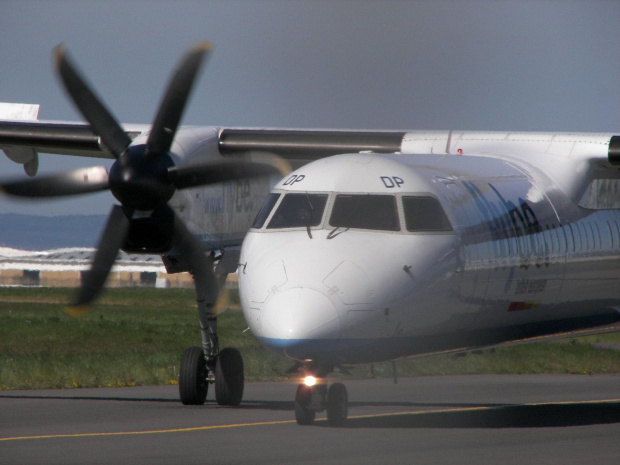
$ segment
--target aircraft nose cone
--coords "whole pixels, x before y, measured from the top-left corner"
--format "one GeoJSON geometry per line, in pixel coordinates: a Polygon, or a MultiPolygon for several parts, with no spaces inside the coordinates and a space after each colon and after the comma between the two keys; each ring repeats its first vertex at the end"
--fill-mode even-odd
{"type": "Polygon", "coordinates": [[[264,306],[262,313],[262,337],[268,344],[281,348],[294,346],[302,342],[310,340],[334,339],[340,336],[340,318],[336,308],[329,298],[320,292],[309,288],[294,288],[273,295],[264,306]]]}

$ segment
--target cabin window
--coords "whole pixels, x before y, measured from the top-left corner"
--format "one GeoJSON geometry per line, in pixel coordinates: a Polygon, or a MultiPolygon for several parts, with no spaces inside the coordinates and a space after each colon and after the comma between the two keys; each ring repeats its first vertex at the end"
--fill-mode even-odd
{"type": "Polygon", "coordinates": [[[400,231],[400,225],[395,197],[390,195],[354,195],[342,194],[336,196],[329,224],[333,227],[351,228],[375,230],[394,231],[400,231]]]}
{"type": "Polygon", "coordinates": [[[452,228],[438,200],[432,197],[410,196],[402,198],[404,210],[407,230],[411,232],[451,231],[452,228]]]}
{"type": "Polygon", "coordinates": [[[323,194],[291,193],[285,195],[269,223],[266,229],[275,229],[301,227],[314,227],[320,224],[327,200],[328,194],[323,194]]]}
{"type": "Polygon", "coordinates": [[[251,227],[258,229],[262,228],[266,220],[280,197],[280,193],[270,193],[267,197],[256,217],[251,227]]]}

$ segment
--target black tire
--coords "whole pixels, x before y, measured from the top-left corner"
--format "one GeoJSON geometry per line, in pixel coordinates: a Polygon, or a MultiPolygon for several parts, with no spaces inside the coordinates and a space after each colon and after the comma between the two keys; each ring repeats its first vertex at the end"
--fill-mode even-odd
{"type": "Polygon", "coordinates": [[[199,347],[189,347],[183,353],[180,367],[179,386],[179,391],[181,402],[185,405],[201,405],[205,403],[208,389],[208,382],[206,381],[207,371],[203,350],[199,347]]]}
{"type": "Polygon", "coordinates": [[[242,357],[237,349],[231,348],[226,348],[220,351],[216,364],[215,381],[215,394],[216,400],[219,405],[232,406],[238,406],[241,402],[243,396],[244,386],[244,370],[242,357]]]}
{"type": "Polygon", "coordinates": [[[348,396],[346,388],[343,383],[336,382],[331,385],[328,391],[327,398],[327,415],[328,423],[332,426],[342,426],[347,418],[348,412],[348,396]]]}
{"type": "Polygon", "coordinates": [[[299,384],[295,396],[295,417],[298,425],[311,425],[314,423],[316,412],[310,408],[310,405],[312,397],[312,388],[303,384],[299,384]]]}

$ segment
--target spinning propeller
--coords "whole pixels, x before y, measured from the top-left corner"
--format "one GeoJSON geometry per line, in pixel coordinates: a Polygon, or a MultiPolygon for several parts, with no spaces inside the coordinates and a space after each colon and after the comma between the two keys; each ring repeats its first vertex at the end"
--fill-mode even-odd
{"type": "Polygon", "coordinates": [[[209,43],[200,43],[186,53],[172,77],[156,115],[146,144],[132,145],[132,141],[116,120],[90,88],[72,63],[62,45],[55,49],[56,68],[66,89],[74,102],[101,141],[116,159],[108,174],[105,167],[82,168],[61,174],[4,183],[0,187],[5,193],[23,197],[44,197],[67,196],[109,190],[121,204],[113,206],[90,269],[84,276],[74,306],[85,306],[91,303],[101,291],[120,249],[128,238],[134,213],[148,214],[156,228],[169,230],[172,244],[188,263],[192,272],[208,279],[214,279],[211,263],[205,256],[200,243],[175,214],[167,203],[177,190],[192,187],[272,174],[280,171],[275,163],[250,163],[239,160],[229,160],[175,167],[169,152],[197,74],[210,48],[209,43]],[[172,223],[166,221],[172,217],[172,223]]]}

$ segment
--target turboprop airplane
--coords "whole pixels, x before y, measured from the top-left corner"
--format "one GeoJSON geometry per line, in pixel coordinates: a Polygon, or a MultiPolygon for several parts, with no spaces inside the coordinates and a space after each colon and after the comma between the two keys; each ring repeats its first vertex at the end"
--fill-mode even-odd
{"type": "Polygon", "coordinates": [[[252,332],[265,347],[290,359],[303,378],[295,397],[295,414],[298,424],[312,424],[317,412],[326,410],[329,424],[341,425],[347,417],[348,394],[340,381],[328,385],[328,374],[337,369],[407,357],[476,350],[481,348],[550,338],[620,330],[620,136],[609,134],[572,134],[433,131],[375,131],[254,129],[180,126],[180,120],[196,71],[210,47],[201,43],[189,51],[174,74],[152,126],[120,125],[86,84],[62,46],[55,51],[61,81],[89,124],[36,121],[36,107],[15,105],[0,105],[0,147],[31,176],[36,175],[39,152],[115,159],[109,171],[104,166],[0,183],[4,193],[31,198],[75,195],[109,189],[121,205],[113,207],[89,273],[84,278],[74,304],[78,308],[93,302],[103,287],[118,250],[160,254],[169,273],[189,271],[194,277],[203,346],[187,348],[182,357],[179,384],[183,404],[203,404],[211,382],[219,405],[239,405],[243,394],[243,362],[236,348],[218,349],[216,301],[219,287],[227,274],[238,271],[242,311],[252,332]]]}

